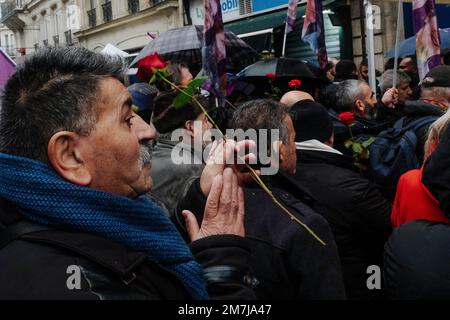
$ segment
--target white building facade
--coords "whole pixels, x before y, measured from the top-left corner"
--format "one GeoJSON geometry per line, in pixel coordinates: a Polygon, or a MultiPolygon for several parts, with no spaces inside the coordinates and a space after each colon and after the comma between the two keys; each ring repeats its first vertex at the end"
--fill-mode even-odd
{"type": "Polygon", "coordinates": [[[14,32],[16,46],[21,54],[29,54],[34,52],[41,47],[52,46],[56,47],[74,45],[74,40],[73,33],[79,30],[79,11],[75,0],[64,0],[60,1],[54,0],[5,0],[1,8],[5,8],[1,22],[14,32]]]}
{"type": "MultiPolygon", "coordinates": [[[[18,51],[18,49],[15,42],[14,32],[9,29],[2,23],[0,23],[0,47],[5,51],[13,58],[17,55],[18,51]]],[[[5,0],[0,0],[0,8],[2,7],[5,2],[5,0]]],[[[0,9],[0,20],[1,22],[2,12],[0,9]]]]}
{"type": "Polygon", "coordinates": [[[162,32],[183,25],[183,15],[179,12],[179,8],[182,7],[182,0],[78,0],[77,3],[80,8],[81,14],[81,23],[80,30],[73,35],[79,40],[79,45],[95,51],[99,51],[109,43],[129,53],[137,52],[145,46],[151,39],[147,33],[150,33],[158,35],[162,32]]]}

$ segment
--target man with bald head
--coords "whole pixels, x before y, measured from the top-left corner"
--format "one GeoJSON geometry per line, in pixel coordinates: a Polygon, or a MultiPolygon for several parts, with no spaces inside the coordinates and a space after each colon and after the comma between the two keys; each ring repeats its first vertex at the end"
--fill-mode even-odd
{"type": "Polygon", "coordinates": [[[296,90],[292,90],[284,94],[280,100],[281,103],[287,105],[287,106],[291,106],[297,102],[304,100],[310,100],[314,101],[314,99],[309,93],[302,91],[296,90]]]}

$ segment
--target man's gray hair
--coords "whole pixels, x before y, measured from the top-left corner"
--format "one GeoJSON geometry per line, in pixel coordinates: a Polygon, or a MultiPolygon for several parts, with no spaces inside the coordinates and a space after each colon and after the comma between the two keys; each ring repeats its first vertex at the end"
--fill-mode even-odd
{"type": "Polygon", "coordinates": [[[424,99],[428,99],[441,100],[439,99],[450,101],[450,87],[422,87],[421,90],[421,98],[424,99]]]}
{"type": "Polygon", "coordinates": [[[0,152],[30,158],[48,163],[47,148],[50,138],[58,131],[70,131],[82,136],[88,136],[97,122],[100,114],[99,103],[99,96],[102,80],[110,77],[119,81],[123,79],[124,69],[121,59],[96,53],[80,47],[66,47],[62,48],[45,48],[30,56],[25,61],[10,78],[5,87],[1,99],[0,118],[0,152]]]}
{"type": "MultiPolygon", "coordinates": [[[[386,70],[382,75],[380,82],[380,88],[382,93],[393,87],[393,83],[394,71],[392,70],[386,70]]],[[[395,86],[397,87],[406,82],[410,83],[412,81],[411,80],[410,76],[406,73],[402,71],[397,71],[397,77],[395,86]]]]}
{"type": "Polygon", "coordinates": [[[270,150],[270,141],[272,141],[271,133],[271,129],[279,130],[279,137],[281,141],[287,145],[289,145],[289,129],[284,121],[286,116],[290,116],[288,107],[278,102],[268,99],[257,99],[259,100],[248,101],[243,104],[234,112],[231,124],[232,129],[242,129],[245,131],[249,129],[256,129],[259,135],[259,129],[266,129],[269,137],[267,141],[269,150],[270,150]]]}
{"type": "Polygon", "coordinates": [[[346,80],[341,82],[337,85],[336,92],[336,105],[338,109],[342,112],[349,111],[353,111],[356,100],[364,98],[363,92],[362,85],[367,84],[364,80],[346,80]]]}

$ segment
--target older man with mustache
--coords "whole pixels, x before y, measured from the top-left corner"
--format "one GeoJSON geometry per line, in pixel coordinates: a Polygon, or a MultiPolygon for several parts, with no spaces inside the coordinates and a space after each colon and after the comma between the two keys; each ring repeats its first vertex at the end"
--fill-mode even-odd
{"type": "MultiPolygon", "coordinates": [[[[207,168],[197,184],[209,186],[204,193],[209,203],[205,209],[205,219],[200,226],[189,216],[190,236],[193,241],[189,248],[164,213],[156,204],[142,196],[152,187],[150,156],[148,145],[155,139],[155,130],[132,111],[130,95],[121,82],[122,74],[122,63],[81,48],[43,49],[24,62],[7,83],[2,99],[0,133],[0,299],[199,299],[214,298],[253,298],[253,291],[242,280],[247,273],[248,249],[244,239],[243,214],[243,194],[238,184],[238,179],[231,169],[212,165],[207,168]],[[217,264],[226,269],[224,275],[214,269],[217,264]]],[[[245,146],[232,144],[231,151],[245,146]]]]}

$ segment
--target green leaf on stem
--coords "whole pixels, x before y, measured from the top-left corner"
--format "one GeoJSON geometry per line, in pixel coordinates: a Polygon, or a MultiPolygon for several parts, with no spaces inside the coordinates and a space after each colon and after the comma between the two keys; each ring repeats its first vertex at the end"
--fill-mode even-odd
{"type": "Polygon", "coordinates": [[[368,148],[375,140],[375,137],[370,137],[370,138],[363,142],[362,141],[362,145],[364,148],[368,148]]]}
{"type": "Polygon", "coordinates": [[[197,77],[190,82],[187,87],[181,89],[185,92],[182,92],[174,99],[173,104],[176,109],[180,108],[187,104],[191,99],[198,87],[202,85],[207,79],[207,77],[197,77]]]}
{"type": "Polygon", "coordinates": [[[352,144],[352,149],[355,153],[360,154],[363,150],[363,148],[360,143],[355,142],[355,143],[352,144]]]}
{"type": "Polygon", "coordinates": [[[199,76],[192,80],[188,85],[188,87],[190,87],[194,89],[194,90],[201,86],[208,78],[203,76],[199,76]]]}
{"type": "Polygon", "coordinates": [[[192,87],[187,87],[182,89],[185,92],[181,92],[173,101],[173,105],[175,108],[176,109],[180,108],[187,104],[191,99],[194,93],[195,88],[194,90],[192,87]]]}

